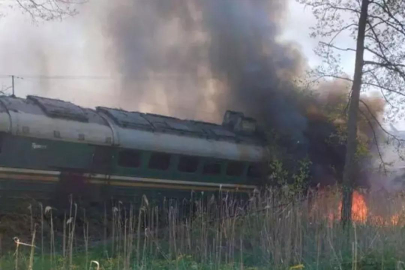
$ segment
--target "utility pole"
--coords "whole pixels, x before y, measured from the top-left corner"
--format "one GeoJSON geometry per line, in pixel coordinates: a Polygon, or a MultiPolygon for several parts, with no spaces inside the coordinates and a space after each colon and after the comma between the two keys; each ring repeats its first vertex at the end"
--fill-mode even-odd
{"type": "Polygon", "coordinates": [[[10,88],[12,89],[12,93],[11,97],[16,97],[15,94],[15,79],[23,79],[23,77],[19,77],[14,75],[10,75],[11,79],[12,79],[12,83],[11,87],[6,88],[6,90],[10,89],[10,88]]]}
{"type": "Polygon", "coordinates": [[[10,76],[12,77],[12,97],[15,97],[14,86],[14,75],[10,76]]]}

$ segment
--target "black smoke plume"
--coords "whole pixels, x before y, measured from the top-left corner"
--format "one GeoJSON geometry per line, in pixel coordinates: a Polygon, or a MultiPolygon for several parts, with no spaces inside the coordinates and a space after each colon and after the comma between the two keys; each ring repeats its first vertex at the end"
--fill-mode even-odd
{"type": "MultiPolygon", "coordinates": [[[[217,114],[216,121],[220,118],[226,109],[238,110],[265,121],[286,133],[302,138],[302,133],[306,126],[306,119],[289,104],[293,98],[294,80],[301,72],[305,63],[302,56],[293,45],[276,41],[281,33],[282,21],[286,1],[276,0],[235,1],[229,0],[195,0],[187,1],[169,0],[167,1],[122,1],[111,14],[109,30],[115,50],[115,59],[119,69],[123,76],[122,96],[125,101],[129,100],[135,104],[149,101],[151,97],[156,100],[154,93],[159,84],[164,85],[164,90],[158,98],[168,100],[169,113],[173,114],[179,106],[192,108],[199,118],[210,118],[211,115],[201,117],[201,111],[209,110],[207,103],[213,104],[211,110],[217,114]],[[211,95],[206,95],[209,80],[225,87],[215,87],[211,95]],[[159,83],[144,83],[152,79],[159,83]],[[175,97],[187,97],[178,101],[175,97]]],[[[196,116],[185,113],[190,117],[196,116]]]]}

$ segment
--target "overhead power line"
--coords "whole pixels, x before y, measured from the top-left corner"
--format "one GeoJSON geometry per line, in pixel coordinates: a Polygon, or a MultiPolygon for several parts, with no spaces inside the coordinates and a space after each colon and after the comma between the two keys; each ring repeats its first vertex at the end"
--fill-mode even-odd
{"type": "MultiPolygon", "coordinates": [[[[44,75],[20,75],[18,76],[27,79],[34,79],[61,80],[79,80],[83,79],[88,80],[106,80],[119,79],[118,77],[104,76],[81,75],[56,75],[52,76],[44,75]]],[[[0,75],[1,78],[11,77],[8,75],[0,75]]]]}
{"type": "MultiPolygon", "coordinates": [[[[104,75],[45,75],[39,74],[35,75],[24,74],[14,75],[25,79],[52,80],[128,80],[144,80],[167,79],[173,79],[177,80],[182,79],[189,80],[190,76],[182,74],[168,74],[138,75],[125,76],[121,75],[116,76],[104,75]]],[[[202,76],[196,75],[191,78],[198,79],[209,79],[214,77],[208,76],[202,76]]],[[[11,75],[0,74],[0,78],[9,78],[11,75]]]]}

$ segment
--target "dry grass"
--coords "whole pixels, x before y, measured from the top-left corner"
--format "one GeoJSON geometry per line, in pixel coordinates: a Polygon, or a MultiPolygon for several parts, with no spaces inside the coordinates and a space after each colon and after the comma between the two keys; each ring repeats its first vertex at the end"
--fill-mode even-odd
{"type": "MultiPolygon", "coordinates": [[[[347,236],[337,221],[341,194],[335,189],[322,192],[311,192],[292,196],[285,191],[269,190],[255,196],[244,202],[235,198],[230,194],[222,193],[192,201],[165,200],[161,205],[151,205],[144,196],[139,204],[126,204],[119,202],[112,204],[110,214],[106,205],[102,210],[98,223],[89,219],[89,215],[84,211],[81,218],[78,214],[78,206],[71,200],[67,217],[58,228],[54,214],[57,210],[46,206],[44,221],[40,216],[36,217],[35,213],[42,213],[42,207],[34,211],[32,220],[39,220],[41,227],[41,241],[35,244],[35,238],[31,237],[32,245],[42,245],[36,249],[19,246],[17,254],[1,257],[0,262],[5,268],[11,260],[13,269],[97,269],[281,269],[325,269],[403,269],[405,254],[405,238],[403,232],[405,217],[402,212],[404,200],[400,197],[375,201],[372,196],[368,200],[367,217],[352,226],[347,236]],[[36,251],[37,258],[33,258],[36,251]]],[[[33,237],[37,227],[33,224],[33,237]]]]}

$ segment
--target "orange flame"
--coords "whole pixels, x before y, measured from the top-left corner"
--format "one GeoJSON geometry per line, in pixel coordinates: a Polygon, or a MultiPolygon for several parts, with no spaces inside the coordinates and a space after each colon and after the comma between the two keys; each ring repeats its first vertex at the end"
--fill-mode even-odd
{"type": "MultiPolygon", "coordinates": [[[[367,222],[370,224],[378,226],[405,226],[405,206],[401,212],[398,210],[388,215],[387,212],[376,211],[377,209],[372,208],[372,204],[370,209],[366,202],[366,198],[363,194],[358,191],[354,191],[352,199],[352,211],[351,215],[352,221],[357,223],[364,224],[367,222]],[[376,212],[372,211],[375,210],[376,212]]],[[[327,193],[321,193],[313,208],[314,211],[320,211],[321,216],[325,217],[328,221],[329,226],[333,226],[334,222],[341,219],[342,202],[334,202],[338,204],[337,205],[333,203],[333,199],[328,198],[327,193]]],[[[316,214],[312,217],[316,218],[316,214]]]]}
{"type": "Polygon", "coordinates": [[[352,211],[351,216],[352,214],[352,220],[357,222],[364,223],[367,221],[368,208],[367,207],[364,196],[356,191],[354,191],[353,194],[352,211]]]}
{"type": "Polygon", "coordinates": [[[369,217],[370,218],[370,222],[375,225],[384,226],[395,226],[400,225],[400,214],[394,214],[390,216],[384,218],[383,216],[378,215],[370,214],[367,207],[364,196],[356,191],[355,190],[353,194],[352,211],[352,220],[361,223],[365,223],[369,217]]]}
{"type": "MultiPolygon", "coordinates": [[[[364,196],[360,193],[358,191],[354,191],[352,197],[352,209],[351,217],[353,221],[360,223],[365,223],[367,220],[368,210],[366,202],[364,196]]],[[[340,219],[341,217],[342,203],[341,201],[338,208],[338,214],[336,215],[336,219],[340,219]]]]}
{"type": "Polygon", "coordinates": [[[396,226],[400,225],[403,226],[403,222],[401,222],[399,214],[394,214],[396,215],[393,215],[389,218],[388,219],[378,215],[374,216],[371,217],[371,223],[378,226],[396,226]]]}
{"type": "MultiPolygon", "coordinates": [[[[367,206],[366,201],[363,195],[357,191],[353,191],[352,212],[352,220],[359,223],[365,223],[367,220],[368,209],[367,206]]],[[[337,215],[329,214],[329,220],[334,219],[338,220],[341,218],[342,208],[342,201],[341,203],[340,201],[338,210],[337,215]]]]}

